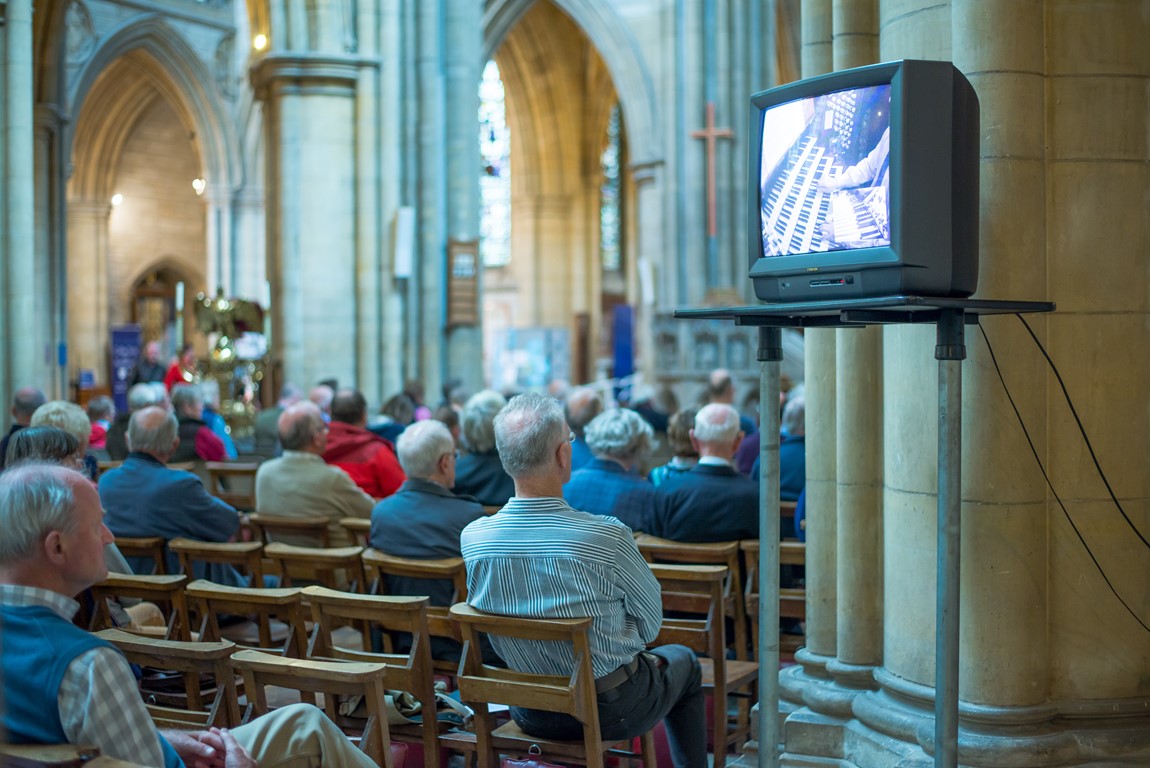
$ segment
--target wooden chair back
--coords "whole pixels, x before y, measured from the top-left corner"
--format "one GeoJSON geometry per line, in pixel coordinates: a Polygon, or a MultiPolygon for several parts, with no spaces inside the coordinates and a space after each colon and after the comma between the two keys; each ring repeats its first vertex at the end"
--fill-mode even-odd
{"type": "MultiPolygon", "coordinates": [[[[82,766],[91,766],[104,765],[110,768],[110,764],[96,762],[107,760],[101,756],[98,747],[87,745],[57,744],[19,744],[0,743],[0,766],[7,768],[78,768],[82,766]]],[[[133,768],[130,764],[117,763],[122,766],[133,768]]]]}
{"type": "MultiPolygon", "coordinates": [[[[463,558],[423,559],[404,558],[388,555],[376,549],[370,548],[364,551],[362,557],[366,574],[373,594],[390,595],[387,578],[392,577],[449,581],[453,587],[453,602],[462,602],[467,600],[466,569],[463,558]]],[[[431,637],[439,637],[462,643],[458,623],[452,620],[447,606],[434,606],[429,604],[426,609],[428,630],[431,637]]],[[[457,663],[433,660],[432,665],[439,673],[454,676],[457,670],[457,663]]]]}
{"type": "MultiPolygon", "coordinates": [[[[450,608],[450,616],[460,624],[465,647],[458,680],[461,699],[475,709],[475,734],[480,768],[495,768],[498,764],[498,753],[508,750],[526,751],[536,744],[546,757],[573,759],[592,768],[602,768],[608,747],[601,738],[594,676],[588,632],[592,622],[591,618],[553,619],[529,619],[486,614],[464,603],[458,603],[450,608]],[[480,633],[525,640],[547,641],[571,644],[575,665],[569,675],[538,675],[484,665],[478,643],[480,633]],[[512,722],[495,729],[488,704],[505,704],[569,714],[581,723],[583,731],[583,742],[553,741],[525,734],[512,722]]],[[[653,743],[649,733],[643,736],[644,768],[652,768],[653,743]]]]}
{"type": "Polygon", "coordinates": [[[219,620],[220,616],[245,616],[253,619],[257,629],[256,637],[248,637],[244,634],[228,632],[226,637],[238,645],[301,659],[307,648],[305,617],[301,590],[290,588],[265,589],[229,587],[198,579],[188,585],[186,591],[188,600],[196,606],[195,610],[200,619],[200,639],[210,641],[224,640],[219,620]],[[286,627],[283,642],[277,642],[273,635],[274,621],[282,622],[286,627]]]}
{"type": "MultiPolygon", "coordinates": [[[[747,538],[739,543],[746,562],[747,577],[744,600],[749,619],[754,659],[758,662],[759,630],[759,594],[760,540],[747,538]]],[[[779,587],[779,618],[791,618],[801,622],[806,620],[806,593],[804,588],[779,587]]],[[[779,565],[805,565],[805,543],[786,540],[780,542],[779,565]]],[[[791,636],[780,636],[780,652],[792,655],[804,642],[803,635],[791,636]]]]}
{"type": "Polygon", "coordinates": [[[649,563],[659,563],[709,565],[724,565],[728,570],[729,577],[723,586],[724,614],[732,619],[734,632],[731,640],[735,647],[736,658],[743,661],[751,658],[749,647],[749,633],[744,602],[742,570],[738,541],[711,543],[686,543],[673,541],[645,534],[636,535],[636,541],[641,553],[649,563]]]}
{"type": "Polygon", "coordinates": [[[183,674],[187,709],[177,709],[145,699],[154,723],[160,728],[191,729],[204,729],[214,727],[235,727],[241,724],[237,690],[230,659],[237,647],[230,641],[208,642],[189,642],[167,641],[145,637],[113,629],[99,631],[97,636],[115,645],[130,662],[141,666],[174,671],[183,674]],[[206,701],[201,685],[201,674],[213,677],[215,692],[210,701],[206,701]]]}
{"type": "Polygon", "coordinates": [[[265,514],[250,514],[248,518],[256,540],[269,544],[281,537],[301,545],[305,540],[309,546],[328,547],[330,543],[329,529],[330,521],[328,517],[322,515],[302,517],[277,516],[265,514]]]}
{"type": "Polygon", "coordinates": [[[109,574],[106,579],[90,588],[94,604],[90,626],[91,631],[116,627],[107,604],[108,599],[131,598],[153,602],[162,608],[167,607],[167,625],[162,639],[186,641],[191,641],[191,626],[185,588],[188,580],[183,574],[138,576],[127,574],[109,574]]]}
{"type": "Polygon", "coordinates": [[[388,669],[387,688],[411,692],[421,703],[425,717],[420,725],[392,727],[397,740],[422,744],[426,768],[436,768],[439,764],[438,728],[434,716],[437,707],[426,611],[428,602],[427,597],[399,597],[351,594],[317,586],[309,586],[302,591],[310,606],[313,624],[307,658],[318,660],[338,660],[361,661],[386,664],[388,669]],[[408,653],[377,653],[339,645],[336,629],[350,625],[362,629],[372,626],[378,627],[386,638],[391,631],[411,634],[412,642],[408,653]]]}
{"type": "Polygon", "coordinates": [[[165,542],[163,537],[116,537],[114,542],[116,546],[125,557],[151,558],[154,564],[152,574],[163,575],[167,573],[167,560],[165,548],[165,542]]]}
{"type": "Polygon", "coordinates": [[[379,766],[391,767],[391,743],[385,700],[385,683],[388,673],[388,666],[378,663],[283,658],[251,650],[241,650],[231,656],[232,665],[242,673],[248,702],[244,723],[269,711],[266,689],[270,685],[299,691],[304,702],[316,704],[316,693],[323,693],[323,708],[332,721],[339,722],[338,696],[363,695],[368,717],[360,739],[360,749],[379,766]]]}
{"type": "Polygon", "coordinates": [[[207,490],[213,495],[241,511],[252,511],[256,510],[255,485],[255,476],[260,463],[218,462],[206,462],[204,468],[208,478],[207,490]]]}
{"type": "Polygon", "coordinates": [[[654,644],[681,644],[709,657],[700,659],[703,676],[703,688],[712,698],[714,768],[724,768],[728,750],[732,745],[738,748],[750,735],[749,699],[754,695],[752,688],[757,681],[758,663],[739,660],[727,660],[724,615],[725,591],[729,578],[727,566],[705,565],[673,565],[651,564],[651,571],[660,583],[664,599],[664,612],[674,612],[675,618],[664,618],[662,627],[654,644]],[[728,694],[741,693],[733,730],[728,721],[728,694]]]}
{"type": "Polygon", "coordinates": [[[331,548],[305,547],[273,542],[264,547],[263,556],[273,563],[279,575],[281,586],[291,586],[294,581],[306,580],[336,589],[346,589],[353,592],[365,592],[364,569],[362,559],[363,547],[358,546],[331,548]]]}
{"type": "Polygon", "coordinates": [[[251,576],[251,587],[262,588],[264,572],[262,558],[263,544],[257,541],[243,542],[202,542],[181,537],[168,541],[169,550],[177,554],[182,572],[191,580],[195,580],[194,564],[198,562],[224,564],[233,566],[246,575],[251,576]]]}
{"type": "Polygon", "coordinates": [[[339,520],[339,523],[347,532],[351,540],[361,546],[367,547],[370,534],[371,520],[366,518],[346,517],[339,520]]]}

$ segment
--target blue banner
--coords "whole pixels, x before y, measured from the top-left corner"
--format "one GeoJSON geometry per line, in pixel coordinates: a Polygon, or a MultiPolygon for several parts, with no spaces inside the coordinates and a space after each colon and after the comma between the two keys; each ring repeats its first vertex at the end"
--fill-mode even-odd
{"type": "Polygon", "coordinates": [[[117,411],[125,414],[128,410],[127,395],[130,377],[140,358],[142,343],[142,328],[136,324],[125,324],[111,327],[110,386],[117,411]]]}

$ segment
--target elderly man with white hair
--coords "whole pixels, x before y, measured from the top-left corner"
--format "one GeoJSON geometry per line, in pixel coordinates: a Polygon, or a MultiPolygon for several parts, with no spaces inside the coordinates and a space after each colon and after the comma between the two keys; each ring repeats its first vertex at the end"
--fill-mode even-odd
{"type": "Polygon", "coordinates": [[[571,479],[563,488],[564,499],[573,507],[590,513],[615,517],[635,531],[649,531],[655,490],[638,472],[638,466],[650,451],[654,430],[638,413],[627,409],[614,409],[599,414],[585,428],[585,438],[594,458],[582,468],[573,472],[571,479]]]}
{"type": "Polygon", "coordinates": [[[105,447],[110,459],[116,461],[122,461],[127,457],[129,450],[126,437],[130,419],[132,414],[150,406],[168,405],[168,394],[162,384],[140,383],[131,387],[127,394],[128,412],[118,413],[107,433],[105,447]]]}
{"type": "Polygon", "coordinates": [[[696,416],[694,429],[690,431],[691,441],[700,456],[695,468],[666,479],[656,490],[652,533],[667,539],[686,542],[715,542],[759,537],[758,514],[759,502],[758,485],[739,473],[733,463],[733,457],[744,435],[739,426],[739,414],[731,405],[712,403],[700,409],[696,416]]]}

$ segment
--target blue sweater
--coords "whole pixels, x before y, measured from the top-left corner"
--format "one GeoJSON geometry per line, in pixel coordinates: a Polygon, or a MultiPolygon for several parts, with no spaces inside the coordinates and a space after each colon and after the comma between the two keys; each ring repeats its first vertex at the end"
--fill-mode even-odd
{"type": "MultiPolygon", "coordinates": [[[[115,648],[108,643],[66,621],[46,606],[0,606],[0,646],[4,647],[0,658],[5,706],[3,722],[8,738],[15,744],[60,744],[68,741],[59,716],[57,693],[68,667],[75,658],[95,648],[102,647],[115,648]]],[[[161,734],[160,738],[165,760],[165,768],[183,768],[184,764],[161,734]]],[[[148,722],[140,727],[153,727],[148,722]]]]}

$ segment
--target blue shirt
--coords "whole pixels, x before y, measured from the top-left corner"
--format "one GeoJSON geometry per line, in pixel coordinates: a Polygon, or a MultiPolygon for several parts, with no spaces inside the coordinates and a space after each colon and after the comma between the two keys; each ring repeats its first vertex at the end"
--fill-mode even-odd
{"type": "Polygon", "coordinates": [[[564,498],[573,508],[600,515],[609,515],[617,518],[634,531],[649,532],[655,493],[654,487],[636,473],[627,470],[615,461],[595,458],[583,468],[574,472],[563,490],[564,498]]]}
{"type": "MultiPolygon", "coordinates": [[[[575,510],[559,498],[512,498],[498,514],[472,522],[461,534],[461,550],[467,566],[469,604],[487,613],[532,618],[593,618],[589,634],[594,675],[599,678],[628,663],[657,636],[663,618],[660,587],[640,553],[629,529],[617,520],[575,510]]],[[[494,646],[512,669],[539,674],[568,674],[574,665],[571,648],[557,643],[490,637],[494,646]]]]}

